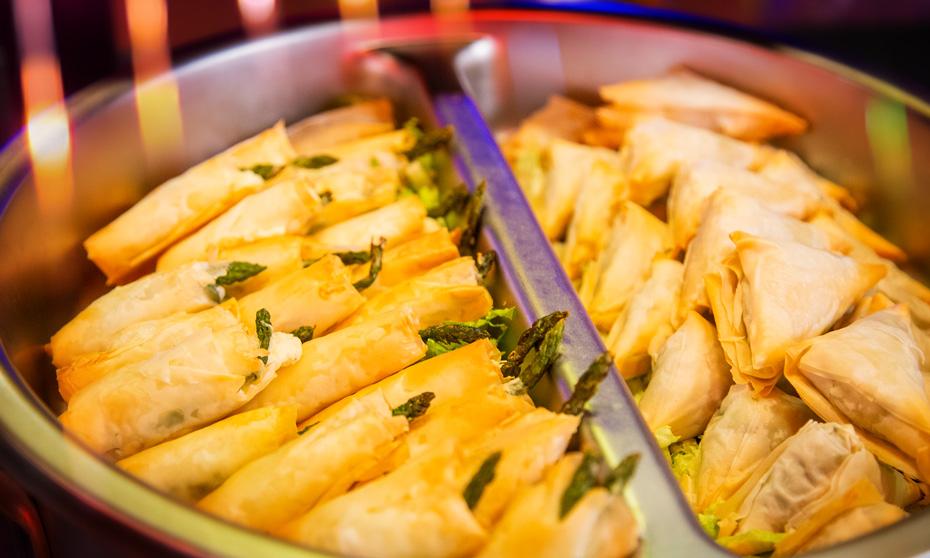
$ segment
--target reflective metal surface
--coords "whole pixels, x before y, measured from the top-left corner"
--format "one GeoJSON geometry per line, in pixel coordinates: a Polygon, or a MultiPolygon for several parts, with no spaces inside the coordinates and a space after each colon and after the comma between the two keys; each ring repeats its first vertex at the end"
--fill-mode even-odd
{"type": "MultiPolygon", "coordinates": [[[[813,132],[790,143],[818,169],[866,197],[878,228],[903,244],[920,265],[930,260],[930,238],[921,215],[929,209],[930,135],[926,106],[890,88],[792,52],[779,52],[714,36],[643,23],[558,13],[487,11],[454,18],[411,17],[368,24],[335,24],[291,33],[226,50],[183,67],[175,73],[184,127],[184,144],[181,158],[143,151],[132,97],[122,85],[100,88],[74,100],[75,202],[56,217],[40,210],[19,139],[0,153],[0,249],[6,258],[0,270],[0,336],[4,374],[0,374],[0,429],[26,486],[38,493],[71,500],[98,515],[109,517],[179,553],[232,556],[308,556],[314,553],[216,520],[155,493],[86,451],[61,432],[54,415],[61,410],[52,370],[42,349],[50,334],[103,290],[103,278],[86,260],[79,242],[167,177],[282,118],[290,122],[321,109],[334,96],[349,91],[389,95],[397,104],[401,118],[414,114],[431,122],[431,101],[420,76],[388,55],[369,53],[372,44],[389,45],[399,41],[442,42],[444,53],[454,55],[453,72],[494,127],[512,125],[558,91],[593,102],[597,84],[654,74],[681,63],[796,110],[813,121],[813,132]],[[468,38],[450,50],[448,36],[468,38]]],[[[599,338],[582,311],[472,102],[453,94],[436,98],[437,116],[459,129],[458,159],[465,179],[488,178],[490,185],[484,243],[499,250],[505,261],[493,290],[497,301],[517,304],[526,318],[563,307],[573,309],[560,375],[572,380],[601,349],[599,338]]],[[[700,533],[621,382],[612,377],[595,399],[592,433],[611,460],[637,450],[645,455],[631,492],[646,522],[645,554],[655,556],[725,555],[700,533]]],[[[863,540],[822,554],[908,556],[929,548],[930,517],[918,516],[863,540]]]]}

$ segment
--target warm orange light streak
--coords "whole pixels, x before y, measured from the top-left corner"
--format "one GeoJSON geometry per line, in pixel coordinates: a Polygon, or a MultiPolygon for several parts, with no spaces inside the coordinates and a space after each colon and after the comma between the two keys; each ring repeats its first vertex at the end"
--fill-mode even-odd
{"type": "Polygon", "coordinates": [[[377,0],[338,0],[338,2],[341,19],[377,18],[379,14],[377,0]]]}
{"type": "Polygon", "coordinates": [[[33,169],[33,180],[40,209],[47,214],[57,215],[71,204],[73,193],[73,181],[69,116],[65,106],[59,61],[56,57],[50,6],[48,0],[15,0],[14,5],[14,15],[21,61],[21,78],[24,104],[25,124],[25,138],[33,169]]]}
{"type": "Polygon", "coordinates": [[[176,80],[171,74],[171,63],[168,42],[168,16],[165,0],[125,0],[125,5],[132,56],[135,85],[135,97],[142,142],[150,164],[173,159],[181,152],[183,137],[179,94],[176,80]],[[153,81],[148,81],[156,76],[161,76],[153,81]]]}
{"type": "Polygon", "coordinates": [[[464,13],[468,11],[470,4],[469,0],[431,0],[431,11],[435,14],[440,16],[464,13]]]}
{"type": "Polygon", "coordinates": [[[274,31],[277,25],[278,13],[276,0],[238,0],[238,4],[243,24],[248,34],[254,36],[268,33],[274,31]]]}

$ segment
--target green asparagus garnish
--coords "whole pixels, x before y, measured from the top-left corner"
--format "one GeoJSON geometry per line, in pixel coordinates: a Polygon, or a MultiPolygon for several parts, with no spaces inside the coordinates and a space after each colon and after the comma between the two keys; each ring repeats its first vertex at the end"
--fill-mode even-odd
{"type": "Polygon", "coordinates": [[[563,404],[559,412],[564,414],[579,415],[583,413],[585,405],[595,394],[601,381],[607,376],[613,358],[608,350],[596,358],[578,380],[572,393],[568,400],[563,404]]]}
{"type": "Polygon", "coordinates": [[[504,308],[500,309],[493,309],[486,315],[480,319],[468,322],[460,322],[450,321],[420,330],[421,339],[427,344],[427,353],[424,358],[430,358],[459,348],[480,339],[493,339],[497,344],[507,331],[515,313],[515,308],[504,308]]]}
{"type": "Polygon", "coordinates": [[[476,187],[474,192],[470,196],[466,205],[463,211],[462,221],[463,221],[462,233],[459,244],[460,252],[464,255],[469,255],[474,254],[477,245],[480,220],[483,210],[483,200],[486,187],[486,181],[481,181],[476,187]]]}
{"type": "Polygon", "coordinates": [[[300,167],[308,169],[317,169],[334,164],[334,163],[338,162],[338,159],[329,155],[323,154],[312,156],[300,156],[292,160],[291,164],[300,167]]]}
{"type": "Polygon", "coordinates": [[[620,494],[626,485],[635,473],[637,467],[640,459],[640,453],[633,453],[628,455],[615,467],[609,472],[603,484],[613,493],[620,494]]]}
{"type": "Polygon", "coordinates": [[[560,519],[565,517],[571,510],[583,497],[587,492],[598,484],[597,475],[597,471],[599,466],[598,459],[592,454],[586,453],[565,490],[560,501],[560,519]]]}
{"type": "Polygon", "coordinates": [[[497,253],[492,250],[491,251],[480,253],[476,259],[476,267],[482,282],[486,282],[488,276],[497,263],[497,253]]]}
{"type": "Polygon", "coordinates": [[[425,414],[436,395],[432,392],[424,392],[409,399],[404,403],[398,406],[392,410],[392,416],[405,416],[410,421],[425,414]]]}
{"type": "Polygon", "coordinates": [[[305,343],[313,339],[315,328],[314,326],[301,326],[291,332],[291,334],[299,338],[301,343],[305,343]]]}
{"type": "Polygon", "coordinates": [[[254,165],[251,167],[241,169],[250,171],[259,176],[265,180],[272,178],[280,172],[284,168],[272,165],[272,164],[263,163],[254,165]]]}
{"type": "Polygon", "coordinates": [[[502,456],[502,452],[498,451],[493,453],[487,458],[482,463],[475,474],[470,480],[463,491],[463,497],[469,508],[474,509],[477,505],[487,485],[494,481],[496,467],[502,456]]]}
{"type": "Polygon", "coordinates": [[[338,252],[333,254],[339,257],[343,264],[348,265],[352,265],[366,263],[370,261],[373,253],[369,251],[347,251],[345,252],[338,252]]]}
{"type": "MultiPolygon", "coordinates": [[[[267,309],[263,308],[256,312],[255,324],[256,326],[256,333],[259,340],[259,347],[266,350],[270,347],[270,342],[273,330],[271,323],[271,317],[270,313],[267,309]]],[[[260,359],[263,363],[267,363],[267,356],[261,356],[260,359]]]]}
{"type": "Polygon", "coordinates": [[[420,133],[414,133],[416,140],[415,146],[405,153],[408,160],[414,160],[421,156],[441,148],[447,147],[451,142],[453,138],[453,132],[451,127],[447,127],[435,129],[425,132],[421,131],[415,122],[413,127],[409,126],[410,122],[408,121],[407,129],[412,130],[416,129],[420,133]]]}
{"type": "Polygon", "coordinates": [[[539,347],[548,333],[560,323],[564,322],[568,315],[566,311],[556,311],[537,320],[526,330],[521,334],[516,347],[507,357],[506,361],[502,364],[501,369],[504,376],[509,377],[519,376],[521,366],[531,350],[539,347]]]}
{"type": "Polygon", "coordinates": [[[215,284],[222,286],[228,285],[246,280],[264,271],[267,267],[263,265],[248,262],[234,261],[228,264],[225,274],[216,278],[215,284]]]}
{"type": "Polygon", "coordinates": [[[368,276],[360,280],[353,284],[356,289],[360,291],[370,287],[375,281],[381,270],[382,264],[383,251],[386,239],[382,238],[377,243],[372,240],[370,255],[370,264],[368,276]]]}

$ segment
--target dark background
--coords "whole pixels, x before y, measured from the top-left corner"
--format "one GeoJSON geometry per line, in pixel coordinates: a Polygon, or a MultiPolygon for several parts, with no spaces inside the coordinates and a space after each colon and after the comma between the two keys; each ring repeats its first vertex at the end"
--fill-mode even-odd
{"type": "MultiPolygon", "coordinates": [[[[731,1],[677,0],[634,2],[613,2],[606,0],[587,3],[595,9],[620,11],[651,19],[672,19],[685,24],[742,36],[762,37],[800,47],[831,57],[886,79],[925,98],[930,97],[930,74],[927,70],[927,58],[930,53],[930,0],[735,0],[731,1]]],[[[104,78],[129,76],[131,71],[122,0],[51,0],[56,42],[66,96],[104,78]]],[[[236,0],[167,0],[169,37],[174,63],[245,37],[236,0]]],[[[12,0],[0,0],[0,145],[22,126],[21,91],[12,0]]],[[[285,28],[338,18],[338,0],[278,0],[281,27],[285,28]]],[[[429,9],[429,0],[380,0],[381,16],[429,9]]],[[[472,8],[496,6],[530,7],[545,4],[573,4],[572,0],[539,2],[471,0],[472,8]]]]}

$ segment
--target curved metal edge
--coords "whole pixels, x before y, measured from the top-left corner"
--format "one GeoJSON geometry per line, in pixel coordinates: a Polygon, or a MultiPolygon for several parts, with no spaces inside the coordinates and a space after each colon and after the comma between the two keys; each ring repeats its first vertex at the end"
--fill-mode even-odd
{"type": "MultiPolygon", "coordinates": [[[[472,186],[481,179],[487,180],[485,222],[495,234],[494,241],[502,257],[499,261],[501,271],[522,295],[521,305],[531,320],[557,310],[569,310],[569,316],[565,328],[560,373],[564,380],[572,384],[593,360],[607,349],[604,345],[532,213],[531,209],[475,104],[465,94],[442,94],[435,98],[437,115],[441,123],[453,126],[456,133],[457,155],[467,172],[462,173],[472,186]]],[[[632,396],[613,367],[613,372],[603,383],[591,403],[591,417],[588,426],[610,462],[615,463],[628,453],[638,452],[643,456],[632,486],[632,497],[645,522],[647,555],[725,556],[729,554],[706,536],[688,507],[660,451],[637,410],[632,396]]]]}

